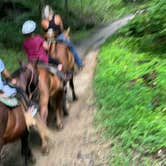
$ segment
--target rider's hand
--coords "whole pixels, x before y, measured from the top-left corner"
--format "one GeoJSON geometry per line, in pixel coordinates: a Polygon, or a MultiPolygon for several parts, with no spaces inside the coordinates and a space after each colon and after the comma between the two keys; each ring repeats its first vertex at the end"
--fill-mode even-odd
{"type": "Polygon", "coordinates": [[[11,82],[14,86],[17,82],[17,80],[13,78],[11,81],[11,82]]]}
{"type": "Polygon", "coordinates": [[[62,71],[63,65],[61,64],[60,63],[57,67],[58,70],[61,71],[62,71]]]}

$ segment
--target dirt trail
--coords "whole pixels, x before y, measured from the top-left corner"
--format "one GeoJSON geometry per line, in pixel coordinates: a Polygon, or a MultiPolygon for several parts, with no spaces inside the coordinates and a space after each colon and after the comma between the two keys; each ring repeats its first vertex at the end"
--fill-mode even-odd
{"type": "MultiPolygon", "coordinates": [[[[78,50],[80,54],[84,60],[85,66],[83,70],[78,72],[75,77],[74,80],[76,90],[79,100],[73,103],[71,102],[68,104],[70,115],[64,119],[64,129],[58,132],[55,127],[51,129],[53,133],[54,137],[54,142],[51,143],[50,148],[51,146],[50,152],[48,156],[42,156],[40,149],[40,145],[39,140],[37,143],[33,142],[32,150],[37,160],[35,166],[104,166],[108,165],[107,160],[111,144],[102,142],[101,135],[94,130],[93,125],[93,115],[96,110],[93,104],[93,98],[92,83],[96,62],[96,58],[98,51],[99,46],[111,35],[118,29],[125,24],[135,16],[131,15],[111,23],[105,27],[101,28],[94,33],[87,39],[79,43],[78,50]]],[[[10,145],[5,146],[2,153],[3,163],[4,166],[21,166],[22,162],[20,154],[20,149],[17,142],[10,145]]],[[[68,92],[68,99],[71,99],[71,94],[68,92]]],[[[31,140],[33,140],[33,136],[31,136],[31,140]]]]}
{"type": "MultiPolygon", "coordinates": [[[[54,138],[55,142],[49,156],[44,156],[46,157],[41,156],[40,152],[36,151],[35,153],[37,157],[37,165],[42,166],[82,166],[86,165],[87,166],[93,165],[99,157],[100,145],[97,145],[97,139],[95,131],[92,126],[93,113],[96,111],[92,104],[93,97],[91,83],[93,76],[94,68],[96,63],[96,59],[97,51],[93,51],[95,52],[90,52],[87,56],[85,60],[85,67],[75,78],[76,91],[79,96],[79,100],[73,103],[69,103],[70,114],[69,117],[65,118],[64,123],[64,129],[61,131],[57,131],[53,128],[54,134],[54,138]]],[[[68,96],[70,97],[70,93],[68,96]]]]}

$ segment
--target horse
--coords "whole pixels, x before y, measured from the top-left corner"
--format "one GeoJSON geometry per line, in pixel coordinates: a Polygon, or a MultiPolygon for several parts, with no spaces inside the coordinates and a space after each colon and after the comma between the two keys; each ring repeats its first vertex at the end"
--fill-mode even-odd
{"type": "MultiPolygon", "coordinates": [[[[34,119],[33,119],[26,114],[25,115],[27,121],[26,122],[27,126],[32,124],[33,125],[35,124],[36,129],[38,132],[41,138],[42,144],[42,153],[47,155],[48,151],[48,139],[52,137],[50,132],[49,131],[45,122],[46,121],[45,116],[47,113],[44,112],[47,111],[47,110],[49,98],[48,91],[46,90],[54,91],[54,85],[52,84],[58,85],[49,78],[53,75],[46,70],[44,66],[42,66],[38,65],[38,61],[34,62],[36,63],[30,62],[27,64],[21,64],[22,66],[21,70],[17,70],[17,72],[13,73],[12,76],[13,78],[17,79],[17,81],[16,85],[20,87],[25,91],[28,96],[28,100],[32,100],[38,102],[40,107],[40,116],[35,116],[34,119]],[[31,76],[31,77],[28,76],[32,75],[31,76]],[[48,89],[51,88],[53,89],[48,89]]],[[[61,120],[60,122],[58,121],[59,128],[61,128],[61,120]]],[[[57,119],[59,120],[59,116],[57,119]]]]}
{"type": "Polygon", "coordinates": [[[34,161],[33,154],[32,156],[31,150],[28,143],[28,137],[29,133],[26,124],[26,120],[24,114],[24,113],[28,108],[30,102],[31,101],[27,98],[30,97],[33,92],[29,90],[29,96],[26,95],[25,91],[27,87],[31,87],[33,85],[37,85],[38,79],[36,79],[36,73],[28,69],[30,68],[21,68],[21,70],[19,70],[19,77],[17,77],[17,82],[19,86],[19,89],[17,86],[17,90],[19,90],[19,94],[20,100],[21,100],[20,105],[14,107],[10,107],[1,102],[0,103],[0,152],[4,144],[5,145],[10,142],[12,142],[18,139],[21,139],[21,152],[24,157],[26,166],[28,165],[28,161],[30,160],[34,161]]]}
{"type": "Polygon", "coordinates": [[[62,119],[62,114],[63,96],[64,93],[62,81],[60,79],[57,74],[54,73],[54,74],[49,71],[49,66],[47,66],[47,70],[44,65],[38,65],[39,83],[39,91],[40,97],[39,101],[40,107],[40,114],[43,121],[47,124],[48,108],[49,105],[50,107],[50,108],[54,113],[55,111],[56,118],[56,122],[58,129],[62,129],[63,128],[62,119]]]}
{"type": "MultiPolygon", "coordinates": [[[[49,65],[45,64],[38,63],[34,63],[38,65],[35,65],[29,64],[24,67],[24,70],[28,68],[30,68],[29,73],[34,73],[37,78],[38,82],[38,88],[37,92],[38,96],[34,96],[35,92],[34,94],[28,92],[30,88],[36,87],[36,85],[30,86],[25,87],[24,84],[25,81],[19,82],[17,85],[22,87],[27,94],[32,98],[38,102],[40,106],[40,110],[39,110],[42,123],[43,124],[44,122],[44,126],[47,126],[48,109],[50,108],[51,111],[55,113],[56,119],[56,124],[59,130],[63,128],[62,117],[62,108],[67,107],[62,105],[64,105],[63,99],[64,93],[63,84],[57,74],[53,74],[51,69],[49,65]]],[[[45,129],[43,132],[43,128],[39,128],[41,126],[38,126],[40,131],[39,132],[42,142],[42,151],[45,155],[49,152],[48,145],[48,138],[50,134],[45,129]]],[[[26,79],[25,78],[25,76],[24,79],[20,79],[22,80],[26,79]]]]}
{"type": "MultiPolygon", "coordinates": [[[[67,45],[62,41],[56,40],[55,37],[56,37],[54,31],[51,29],[50,29],[46,32],[45,37],[46,41],[47,40],[49,47],[48,54],[51,58],[56,59],[63,65],[62,71],[70,75],[69,82],[70,87],[72,91],[72,97],[73,101],[76,101],[78,99],[75,92],[74,83],[73,81],[74,69],[75,62],[74,57],[71,51],[67,45]]],[[[63,32],[65,36],[65,37],[69,38],[70,27],[67,30],[63,32]]],[[[67,81],[64,81],[64,86],[66,93],[67,91],[67,87],[66,89],[67,81]]]]}
{"type": "MultiPolygon", "coordinates": [[[[45,126],[47,126],[48,109],[49,109],[55,113],[56,119],[56,124],[59,130],[63,128],[62,117],[62,111],[63,99],[64,93],[63,84],[61,80],[56,73],[52,73],[52,67],[46,64],[38,63],[40,64],[34,65],[25,66],[27,67],[25,68],[30,67],[30,71],[36,75],[34,76],[37,76],[38,83],[37,85],[38,89],[36,90],[35,88],[35,90],[38,95],[39,96],[33,95],[36,93],[32,93],[34,94],[28,92],[32,87],[36,87],[36,85],[34,86],[24,86],[23,90],[24,89],[28,95],[28,96],[32,98],[38,102],[40,107],[39,111],[40,113],[40,118],[41,124],[45,127],[42,127],[38,124],[37,128],[42,141],[42,151],[45,155],[49,152],[48,145],[48,138],[51,136],[50,133],[45,126]]],[[[21,85],[20,83],[17,85],[23,87],[25,81],[22,81],[21,85]]]]}

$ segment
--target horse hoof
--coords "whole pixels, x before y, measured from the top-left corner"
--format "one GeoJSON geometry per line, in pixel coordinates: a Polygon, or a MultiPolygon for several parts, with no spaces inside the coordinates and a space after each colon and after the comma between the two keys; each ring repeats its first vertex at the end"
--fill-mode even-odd
{"type": "Polygon", "coordinates": [[[60,125],[56,125],[58,126],[58,130],[64,129],[63,128],[63,124],[58,124],[60,125]]]}
{"type": "Polygon", "coordinates": [[[73,99],[73,101],[77,101],[78,99],[78,97],[74,96],[73,99]]]}
{"type": "Polygon", "coordinates": [[[65,117],[69,115],[68,111],[64,111],[63,114],[65,117]]]}
{"type": "Polygon", "coordinates": [[[49,154],[49,151],[47,147],[43,148],[42,149],[42,154],[46,156],[47,155],[49,154]]]}
{"type": "Polygon", "coordinates": [[[36,158],[33,156],[32,155],[29,159],[29,163],[31,164],[35,164],[36,162],[36,158]]]}

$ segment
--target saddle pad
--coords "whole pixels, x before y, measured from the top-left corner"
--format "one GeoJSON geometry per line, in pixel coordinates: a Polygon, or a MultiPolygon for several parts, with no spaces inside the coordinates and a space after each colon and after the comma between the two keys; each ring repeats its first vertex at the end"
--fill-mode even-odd
{"type": "Polygon", "coordinates": [[[69,78],[65,76],[67,75],[61,71],[59,71],[56,67],[51,64],[40,64],[38,65],[43,67],[52,74],[56,74],[59,78],[65,81],[69,80],[67,79],[69,78]]]}
{"type": "Polygon", "coordinates": [[[19,105],[19,103],[17,99],[15,97],[11,98],[4,97],[0,97],[0,102],[1,102],[10,107],[14,107],[19,105]]]}

